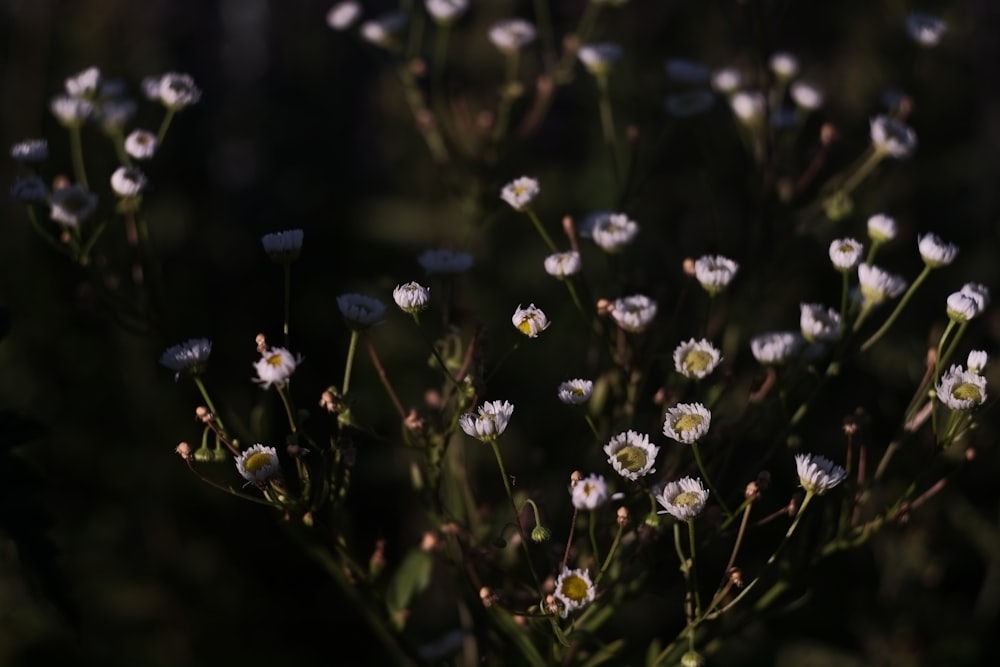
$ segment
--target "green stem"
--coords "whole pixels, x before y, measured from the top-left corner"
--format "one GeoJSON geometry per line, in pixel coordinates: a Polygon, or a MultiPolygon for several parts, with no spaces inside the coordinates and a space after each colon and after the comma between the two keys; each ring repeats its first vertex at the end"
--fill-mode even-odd
{"type": "Polygon", "coordinates": [[[600,72],[595,74],[599,92],[599,110],[603,137],[610,157],[612,173],[616,187],[620,189],[622,185],[622,171],[619,161],[618,149],[612,108],[609,90],[609,77],[607,72],[600,72]]]}
{"type": "Polygon", "coordinates": [[[847,320],[847,312],[849,288],[849,276],[848,271],[842,271],[842,287],[840,311],[840,320],[843,325],[847,320]]]}
{"type": "Polygon", "coordinates": [[[897,305],[895,309],[879,329],[861,345],[860,349],[861,353],[867,350],[885,334],[899,316],[902,311],[908,302],[919,287],[926,279],[932,270],[932,268],[929,264],[925,264],[924,268],[911,285],[897,305]]]}
{"type": "MultiPolygon", "coordinates": [[[[695,607],[695,617],[701,617],[701,603],[696,572],[696,544],[694,520],[687,520],[689,539],[689,546],[691,558],[691,587],[694,595],[695,607]]],[[[693,640],[693,632],[692,634],[692,642],[693,640]]]]}
{"type": "Polygon", "coordinates": [[[48,233],[39,221],[36,213],[34,207],[30,205],[25,205],[30,223],[35,230],[42,239],[56,250],[62,254],[71,255],[72,251],[66,246],[62,244],[48,233]]]}
{"type": "Polygon", "coordinates": [[[537,215],[532,209],[528,208],[524,209],[524,211],[530,218],[537,231],[552,253],[557,253],[558,250],[554,242],[545,229],[537,215]]]}
{"type": "Polygon", "coordinates": [[[295,433],[297,430],[297,422],[295,416],[295,412],[288,394],[287,385],[285,384],[275,384],[277,391],[282,400],[289,423],[290,432],[295,433]]]}
{"type": "Polygon", "coordinates": [[[193,375],[193,379],[216,423],[225,440],[231,441],[229,434],[212,400],[202,379],[199,375],[193,375]]]}
{"type": "Polygon", "coordinates": [[[624,531],[625,526],[625,522],[619,520],[617,530],[609,551],[604,561],[600,570],[595,579],[594,584],[596,586],[607,571],[620,544],[620,541],[624,531]]]}
{"type": "Polygon", "coordinates": [[[353,365],[360,333],[357,329],[352,329],[351,337],[347,355],[341,392],[343,396],[347,396],[349,390],[353,365]]]}
{"type": "Polygon", "coordinates": [[[514,514],[513,519],[519,534],[522,548],[537,591],[541,594],[541,589],[540,580],[536,572],[533,564],[528,546],[528,539],[521,523],[517,506],[513,496],[508,475],[505,468],[499,446],[498,442],[495,438],[490,441],[491,447],[495,456],[509,502],[512,510],[514,514]]]}
{"type": "Polygon", "coordinates": [[[733,515],[720,494],[712,482],[703,463],[699,448],[698,443],[694,441],[692,448],[698,468],[701,474],[709,488],[726,514],[727,518],[733,515]]]}
{"type": "Polygon", "coordinates": [[[596,517],[594,511],[590,511],[588,517],[588,529],[594,561],[597,562],[601,560],[600,557],[596,537],[596,517]]]}
{"type": "Polygon", "coordinates": [[[81,128],[79,125],[72,125],[68,127],[70,138],[71,155],[75,179],[78,184],[87,189],[89,189],[84,159],[81,128]]]}
{"type": "Polygon", "coordinates": [[[157,140],[161,146],[175,114],[175,110],[171,108],[167,108],[163,119],[157,133],[157,140]]]}
{"type": "Polygon", "coordinates": [[[284,276],[284,301],[283,324],[283,334],[284,346],[288,349],[290,342],[290,306],[291,284],[291,261],[282,261],[284,276]]]}
{"type": "Polygon", "coordinates": [[[854,172],[846,178],[839,190],[843,195],[848,195],[866,178],[886,155],[872,146],[871,146],[864,160],[854,172]]]}

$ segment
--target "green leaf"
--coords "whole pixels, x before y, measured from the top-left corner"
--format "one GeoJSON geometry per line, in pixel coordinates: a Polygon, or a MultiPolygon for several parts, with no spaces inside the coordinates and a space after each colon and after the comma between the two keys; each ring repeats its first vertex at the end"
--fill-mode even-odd
{"type": "Polygon", "coordinates": [[[405,624],[405,615],[398,613],[406,610],[414,598],[429,587],[433,569],[433,557],[428,553],[419,549],[414,549],[408,553],[389,581],[386,593],[386,603],[392,615],[401,625],[405,624]]]}

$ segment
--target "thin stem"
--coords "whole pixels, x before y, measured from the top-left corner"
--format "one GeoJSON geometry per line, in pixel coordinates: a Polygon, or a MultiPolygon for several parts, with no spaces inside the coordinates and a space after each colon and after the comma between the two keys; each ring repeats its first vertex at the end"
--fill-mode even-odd
{"type": "Polygon", "coordinates": [[[597,72],[595,76],[599,91],[599,110],[603,137],[611,159],[611,166],[615,184],[617,188],[622,188],[622,170],[619,161],[617,140],[609,90],[609,76],[607,72],[597,72]]]}
{"type": "Polygon", "coordinates": [[[695,609],[695,617],[701,616],[701,603],[696,572],[696,543],[694,521],[690,520],[687,521],[689,540],[689,545],[691,560],[691,571],[690,575],[691,581],[691,587],[694,595],[695,609]]]}
{"type": "Polygon", "coordinates": [[[290,306],[291,284],[291,261],[282,261],[284,277],[284,300],[283,323],[283,334],[284,344],[287,350],[290,343],[290,306]]]}
{"type": "Polygon", "coordinates": [[[552,239],[546,231],[536,213],[531,208],[527,208],[523,211],[529,216],[537,231],[552,253],[557,253],[558,249],[552,239]]]}
{"type": "Polygon", "coordinates": [[[573,515],[571,520],[569,533],[567,538],[566,545],[560,569],[562,570],[566,569],[567,564],[575,530],[575,526],[579,512],[579,511],[574,505],[573,515]]]}
{"type": "Polygon", "coordinates": [[[849,175],[840,188],[839,192],[844,195],[850,194],[872,171],[881,161],[886,155],[873,146],[870,146],[869,151],[864,160],[853,174],[849,175]]]}
{"type": "Polygon", "coordinates": [[[70,137],[70,144],[72,161],[75,178],[78,184],[87,189],[89,189],[84,159],[81,128],[79,125],[70,125],[68,129],[70,137]]]}
{"type": "Polygon", "coordinates": [[[873,344],[885,334],[899,316],[902,311],[908,302],[919,287],[926,279],[932,270],[931,265],[925,264],[924,268],[911,285],[898,304],[895,309],[879,329],[861,345],[860,351],[863,352],[870,348],[873,344]]]}
{"type": "Polygon", "coordinates": [[[356,353],[357,346],[360,333],[357,329],[352,329],[346,361],[344,374],[341,391],[342,395],[346,397],[349,390],[354,360],[356,353]]]}
{"type": "Polygon", "coordinates": [[[521,523],[517,506],[515,502],[510,484],[509,478],[504,465],[498,442],[495,438],[490,441],[491,447],[495,456],[509,502],[512,510],[514,514],[513,518],[519,534],[522,548],[537,591],[541,592],[540,580],[536,572],[533,564],[528,546],[528,540],[521,523]]]}
{"type": "Polygon", "coordinates": [[[65,245],[60,243],[57,239],[51,236],[40,223],[33,206],[27,205],[25,206],[31,225],[42,239],[59,252],[66,255],[72,255],[72,251],[65,245]]]}
{"type": "Polygon", "coordinates": [[[171,108],[167,108],[157,134],[158,143],[162,144],[176,111],[171,108]]]}
{"type": "Polygon", "coordinates": [[[218,426],[220,432],[224,440],[229,441],[228,432],[215,406],[210,397],[206,387],[202,379],[199,375],[193,375],[193,379],[196,385],[205,401],[208,408],[212,415],[213,419],[218,426]]]}
{"type": "Polygon", "coordinates": [[[401,419],[406,420],[406,411],[396,393],[379,358],[374,346],[370,339],[366,336],[365,341],[368,353],[379,377],[401,419]]]}
{"type": "Polygon", "coordinates": [[[595,562],[600,561],[600,557],[596,537],[596,517],[594,511],[590,511],[588,517],[588,529],[591,545],[592,552],[595,562]]]}
{"type": "Polygon", "coordinates": [[[275,384],[277,391],[283,403],[291,432],[296,434],[297,428],[297,421],[295,417],[295,413],[287,387],[287,384],[275,384]]]}
{"type": "Polygon", "coordinates": [[[625,521],[619,521],[617,530],[610,549],[594,582],[595,587],[598,584],[608,569],[620,544],[620,541],[624,531],[625,525],[625,521]]]}
{"type": "Polygon", "coordinates": [[[733,514],[726,504],[721,495],[715,487],[711,480],[703,463],[698,444],[697,442],[693,442],[692,447],[698,468],[707,485],[728,517],[732,516],[733,514]]]}
{"type": "Polygon", "coordinates": [[[184,460],[191,471],[191,472],[203,482],[217,489],[241,499],[269,507],[273,507],[273,505],[265,500],[239,492],[230,487],[222,485],[202,475],[195,469],[191,457],[184,460]]]}

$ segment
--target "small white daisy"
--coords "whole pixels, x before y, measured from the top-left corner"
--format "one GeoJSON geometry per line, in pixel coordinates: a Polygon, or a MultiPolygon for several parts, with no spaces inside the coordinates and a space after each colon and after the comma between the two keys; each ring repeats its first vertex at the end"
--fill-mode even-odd
{"type": "Polygon", "coordinates": [[[591,236],[596,244],[605,251],[611,253],[619,252],[633,241],[639,230],[638,224],[623,213],[610,213],[610,214],[596,218],[590,231],[591,236]]]}
{"type": "Polygon", "coordinates": [[[982,405],[986,399],[986,378],[978,373],[965,369],[959,365],[952,365],[950,369],[942,375],[935,389],[937,398],[952,410],[970,410],[975,407],[982,405]]]}
{"type": "Polygon", "coordinates": [[[613,42],[599,42],[580,45],[577,54],[584,67],[592,74],[600,74],[608,72],[623,56],[623,48],[621,44],[613,42]]]}
{"type": "Polygon", "coordinates": [[[941,19],[928,13],[914,12],[907,15],[905,19],[905,26],[908,34],[916,43],[926,47],[932,47],[938,44],[947,30],[947,24],[941,19]]]}
{"type": "Polygon", "coordinates": [[[573,379],[560,383],[557,393],[559,400],[566,404],[573,405],[583,404],[589,400],[593,392],[593,381],[584,379],[573,379]]]}
{"type": "Polygon", "coordinates": [[[869,237],[873,242],[880,243],[890,241],[896,238],[898,231],[898,227],[895,219],[884,214],[875,214],[868,219],[867,224],[867,230],[869,237]]]}
{"type": "Polygon", "coordinates": [[[426,0],[425,5],[429,15],[437,22],[442,25],[449,25],[453,23],[466,13],[469,7],[469,0],[426,0]]]}
{"type": "Polygon", "coordinates": [[[535,26],[526,20],[514,18],[502,20],[493,24],[489,29],[488,35],[490,40],[502,53],[513,53],[518,51],[535,40],[537,33],[535,26]]]}
{"type": "Polygon", "coordinates": [[[501,194],[501,198],[511,206],[515,211],[524,211],[538,195],[540,192],[539,182],[533,178],[523,176],[512,181],[503,187],[501,194]]]}
{"type": "Polygon", "coordinates": [[[709,491],[705,488],[700,479],[688,477],[684,477],[678,480],[667,483],[660,494],[656,495],[656,500],[664,509],[668,513],[679,521],[691,521],[699,515],[706,504],[709,497],[709,491]]]}
{"type": "Polygon", "coordinates": [[[723,67],[712,72],[711,77],[711,87],[722,94],[731,94],[738,90],[743,84],[743,76],[740,70],[734,67],[723,67]]]}
{"type": "Polygon", "coordinates": [[[617,325],[622,329],[631,333],[640,333],[646,330],[654,318],[657,312],[657,303],[648,296],[637,294],[616,299],[611,306],[611,314],[617,325]]]}
{"type": "Polygon", "coordinates": [[[899,296],[907,287],[907,282],[900,277],[889,273],[878,267],[864,263],[858,265],[858,274],[861,293],[866,306],[877,305],[889,299],[899,296]]]}
{"type": "Polygon", "coordinates": [[[809,111],[813,111],[823,106],[825,99],[823,90],[815,84],[807,81],[799,80],[790,84],[789,93],[792,99],[799,108],[809,111]]]}
{"type": "Polygon", "coordinates": [[[66,127],[78,127],[92,115],[94,108],[92,101],[83,98],[62,94],[54,97],[50,103],[50,109],[60,124],[66,127]]]}
{"type": "Polygon", "coordinates": [[[931,232],[918,237],[918,248],[921,256],[925,264],[933,268],[936,268],[948,265],[952,262],[959,252],[959,248],[955,245],[944,241],[931,232]]]}
{"type": "Polygon", "coordinates": [[[587,477],[579,480],[570,488],[572,503],[577,510],[593,511],[603,505],[609,498],[609,491],[603,475],[592,474],[587,477]]]}
{"type": "Polygon", "coordinates": [[[127,198],[131,197],[135,197],[145,191],[147,184],[147,179],[143,172],[137,167],[132,167],[122,166],[115,170],[112,175],[110,180],[112,189],[118,196],[127,198]]]}
{"type": "Polygon", "coordinates": [[[195,338],[173,346],[164,351],[159,360],[160,364],[175,372],[175,381],[183,372],[195,375],[202,373],[211,353],[213,343],[207,338],[195,338]]]}
{"type": "Polygon", "coordinates": [[[981,375],[988,361],[988,356],[986,352],[982,350],[973,350],[968,353],[967,362],[968,370],[973,373],[981,375]]]}
{"type": "Polygon", "coordinates": [[[988,287],[979,283],[966,283],[960,290],[960,292],[969,296],[976,300],[978,304],[980,312],[984,311],[990,303],[990,291],[988,287]]]}
{"type": "Polygon", "coordinates": [[[733,94],[730,99],[730,105],[737,118],[746,125],[754,125],[762,121],[767,104],[765,95],[762,92],[754,90],[743,90],[733,94]]]}
{"type": "Polygon", "coordinates": [[[428,274],[438,273],[449,274],[466,272],[475,262],[471,254],[463,252],[444,249],[432,249],[424,252],[418,258],[418,262],[428,274]]]}
{"type": "Polygon", "coordinates": [[[16,161],[23,163],[32,163],[44,161],[49,155],[47,139],[26,139],[16,143],[11,147],[10,156],[16,161]]]}
{"type": "Polygon", "coordinates": [[[823,495],[846,479],[847,473],[843,468],[822,456],[807,454],[795,454],[795,461],[801,486],[810,494],[823,495]]]}
{"type": "Polygon", "coordinates": [[[304,233],[302,229],[291,229],[266,234],[261,237],[261,242],[264,250],[273,261],[280,262],[290,262],[296,260],[300,254],[304,239],[304,233]]]}
{"type": "Polygon", "coordinates": [[[711,373],[722,360],[721,352],[709,341],[705,339],[698,340],[692,339],[682,343],[674,350],[673,358],[676,371],[689,379],[702,379],[711,373]]]}
{"type": "Polygon", "coordinates": [[[959,322],[966,322],[974,318],[980,314],[979,302],[971,296],[962,292],[954,292],[947,299],[946,313],[950,319],[959,322]]]}
{"type": "Polygon", "coordinates": [[[353,326],[364,328],[374,325],[382,319],[386,308],[384,303],[377,299],[364,295],[353,293],[337,296],[337,304],[344,318],[353,326]]]}
{"type": "Polygon", "coordinates": [[[146,130],[136,129],[129,133],[125,139],[124,147],[127,154],[133,158],[139,160],[143,160],[152,158],[158,149],[159,143],[155,134],[146,130]]]}
{"type": "Polygon", "coordinates": [[[430,296],[430,289],[412,281],[407,283],[396,286],[393,291],[393,298],[399,308],[405,312],[412,315],[420,312],[426,309],[428,305],[430,296]]]}
{"type": "Polygon", "coordinates": [[[254,381],[266,389],[273,385],[282,386],[286,385],[302,359],[294,356],[286,348],[280,347],[264,349],[261,353],[261,358],[253,364],[258,376],[254,381]]]}
{"type": "Polygon", "coordinates": [[[824,342],[833,342],[839,340],[841,334],[842,322],[839,314],[834,308],[827,308],[820,304],[812,303],[800,303],[800,330],[805,340],[811,343],[824,342]]]}
{"type": "Polygon", "coordinates": [[[582,260],[579,252],[573,251],[566,251],[548,255],[544,261],[544,266],[547,273],[553,276],[561,279],[579,273],[582,267],[582,260]]]}
{"type": "Polygon", "coordinates": [[[567,618],[571,612],[585,607],[595,599],[596,589],[587,571],[583,569],[564,569],[556,580],[553,595],[561,604],[562,609],[561,614],[562,618],[567,618]]]}
{"type": "Polygon", "coordinates": [[[101,71],[96,67],[90,67],[72,76],[65,79],[65,89],[68,94],[75,97],[86,98],[91,98],[95,96],[100,86],[101,80],[101,71]]]}
{"type": "Polygon", "coordinates": [[[914,130],[900,120],[884,115],[880,115],[870,120],[870,135],[872,143],[878,152],[899,159],[907,158],[915,151],[917,144],[917,137],[914,130]]]}
{"type": "Polygon", "coordinates": [[[720,255],[703,256],[696,260],[694,266],[695,276],[704,289],[711,295],[717,294],[727,287],[738,271],[739,265],[731,259],[720,255]]]}
{"type": "Polygon", "coordinates": [[[799,73],[799,60],[795,55],[788,52],[776,52],[770,57],[769,62],[770,68],[777,78],[787,81],[794,78],[799,73]]]}
{"type": "Polygon", "coordinates": [[[862,257],[863,249],[863,245],[857,240],[850,238],[834,240],[831,244],[829,250],[829,255],[832,263],[837,270],[843,272],[852,270],[858,263],[862,257]]]}
{"type": "Polygon", "coordinates": [[[520,332],[531,338],[537,337],[539,333],[543,331],[548,327],[550,323],[543,311],[531,304],[526,308],[522,308],[520,303],[512,317],[512,323],[520,332]]]}
{"type": "Polygon", "coordinates": [[[509,422],[514,406],[507,401],[486,401],[479,408],[478,413],[465,413],[459,417],[459,425],[465,433],[484,442],[489,442],[495,440],[503,433],[509,422]]]}
{"type": "Polygon", "coordinates": [[[689,90],[668,95],[665,101],[665,108],[668,114],[676,118],[687,118],[702,114],[712,108],[715,102],[715,96],[711,91],[704,89],[689,90]]]}
{"type": "Polygon", "coordinates": [[[83,221],[89,218],[97,210],[98,200],[97,195],[76,184],[63,187],[53,191],[51,197],[51,202],[50,216],[52,220],[70,227],[76,227],[83,221]]]}
{"type": "Polygon", "coordinates": [[[256,483],[262,483],[282,476],[281,470],[277,454],[276,448],[260,444],[256,444],[241,452],[236,461],[236,466],[240,475],[249,482],[256,483]]]}
{"type": "Polygon", "coordinates": [[[681,58],[673,58],[665,61],[664,68],[668,77],[678,82],[688,84],[704,84],[709,81],[711,74],[711,69],[702,63],[687,59],[681,58]]]}
{"type": "Polygon", "coordinates": [[[750,342],[752,354],[759,363],[767,365],[779,365],[784,363],[799,352],[803,344],[804,340],[800,333],[788,331],[776,331],[761,334],[752,338],[750,342]]]}
{"type": "Polygon", "coordinates": [[[666,411],[663,432],[667,436],[681,443],[689,444],[699,441],[708,431],[711,424],[711,413],[702,403],[692,403],[688,404],[680,403],[666,411]]]}
{"type": "Polygon", "coordinates": [[[344,31],[354,26],[361,17],[362,10],[359,2],[351,1],[339,2],[329,9],[326,15],[326,22],[329,27],[336,31],[344,31]]]}
{"type": "Polygon", "coordinates": [[[634,481],[641,477],[655,472],[655,459],[659,451],[659,447],[650,443],[648,435],[629,430],[615,435],[603,448],[608,457],[608,461],[621,476],[634,481]]]}
{"type": "MultiPolygon", "coordinates": [[[[191,75],[184,73],[168,72],[155,79],[156,83],[154,100],[158,101],[171,111],[179,111],[200,101],[201,91],[196,85],[191,75]]],[[[147,93],[152,92],[152,88],[148,88],[147,93]]]]}

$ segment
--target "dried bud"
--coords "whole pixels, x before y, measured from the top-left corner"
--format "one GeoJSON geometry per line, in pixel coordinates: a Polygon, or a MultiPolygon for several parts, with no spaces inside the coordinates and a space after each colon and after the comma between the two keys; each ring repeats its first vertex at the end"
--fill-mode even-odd
{"type": "Polygon", "coordinates": [[[189,460],[192,455],[192,451],[190,445],[186,442],[180,442],[175,449],[175,451],[181,458],[185,460],[189,460]]]}
{"type": "Polygon", "coordinates": [[[420,415],[416,409],[411,408],[404,421],[405,428],[413,433],[422,433],[426,425],[424,418],[420,415]]]}
{"type": "Polygon", "coordinates": [[[431,552],[438,546],[438,537],[433,531],[426,531],[422,537],[420,549],[425,552],[431,552]]]}
{"type": "Polygon", "coordinates": [[[597,301],[596,306],[596,311],[599,316],[604,316],[609,314],[613,309],[613,303],[607,299],[602,298],[597,301]]]}
{"type": "Polygon", "coordinates": [[[302,516],[301,520],[304,525],[311,528],[314,524],[314,518],[311,512],[307,512],[302,516]]]}
{"type": "Polygon", "coordinates": [[[479,590],[480,598],[484,607],[488,608],[492,607],[496,600],[494,595],[491,589],[485,586],[479,590]]]}
{"type": "Polygon", "coordinates": [[[570,487],[573,488],[580,481],[584,478],[583,472],[576,470],[571,473],[570,482],[570,487]]]}
{"type": "Polygon", "coordinates": [[[745,498],[749,500],[755,500],[759,496],[760,492],[757,482],[752,481],[746,485],[744,494],[745,498]]]}
{"type": "Polygon", "coordinates": [[[835,126],[830,123],[825,123],[821,126],[820,133],[820,143],[824,146],[828,146],[836,140],[838,136],[838,132],[835,126]]]}
{"type": "Polygon", "coordinates": [[[972,447],[968,447],[964,452],[964,456],[967,461],[973,461],[976,457],[976,450],[972,447]]]}
{"type": "Polygon", "coordinates": [[[696,276],[695,263],[695,259],[688,257],[683,260],[682,266],[682,270],[684,274],[692,277],[696,276]]]}
{"type": "Polygon", "coordinates": [[[258,333],[255,339],[257,352],[262,353],[262,354],[267,350],[267,346],[266,337],[263,333],[258,333]]]}
{"type": "Polygon", "coordinates": [[[622,506],[617,509],[616,518],[618,525],[623,526],[628,525],[630,518],[629,512],[627,508],[622,506]]]}
{"type": "Polygon", "coordinates": [[[330,413],[333,414],[339,414],[343,408],[343,403],[339,394],[335,388],[331,387],[322,393],[319,405],[330,413]]]}
{"type": "Polygon", "coordinates": [[[738,588],[743,588],[743,583],[742,572],[740,568],[736,567],[731,567],[728,572],[730,582],[738,588]]]}
{"type": "Polygon", "coordinates": [[[545,601],[546,610],[551,614],[555,615],[560,613],[560,609],[559,604],[555,596],[550,594],[551,595],[546,596],[545,601]]]}

